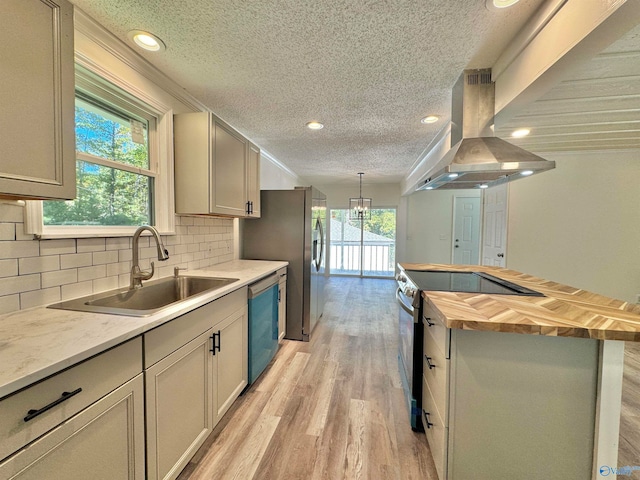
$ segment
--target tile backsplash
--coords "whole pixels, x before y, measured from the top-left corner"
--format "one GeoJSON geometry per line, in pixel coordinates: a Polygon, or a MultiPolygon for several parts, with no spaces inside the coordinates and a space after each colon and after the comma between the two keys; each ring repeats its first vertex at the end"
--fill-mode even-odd
{"type": "MultiPolygon", "coordinates": [[[[0,314],[33,307],[116,288],[128,286],[132,258],[131,237],[98,238],[80,238],[37,240],[31,235],[24,234],[24,207],[17,204],[0,202],[0,314]]],[[[176,216],[176,235],[161,236],[171,258],[164,262],[158,262],[155,243],[150,244],[150,236],[140,237],[139,248],[140,267],[144,270],[150,269],[150,262],[154,260],[156,271],[154,278],[172,275],[174,267],[179,266],[193,270],[232,260],[234,256],[233,220],[224,218],[176,216]]]]}

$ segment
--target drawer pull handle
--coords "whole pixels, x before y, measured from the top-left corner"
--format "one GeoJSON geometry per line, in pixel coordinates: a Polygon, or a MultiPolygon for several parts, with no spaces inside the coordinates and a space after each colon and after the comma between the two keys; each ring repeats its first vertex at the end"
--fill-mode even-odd
{"type": "Polygon", "coordinates": [[[49,404],[39,409],[32,409],[27,412],[27,416],[23,418],[25,423],[47,411],[83,391],[81,387],[71,392],[64,391],[61,395],[61,397],[49,404]]]}
{"type": "Polygon", "coordinates": [[[436,365],[431,363],[432,357],[429,357],[425,355],[425,357],[424,355],[427,364],[430,370],[436,367],[436,365]]]}
{"type": "Polygon", "coordinates": [[[436,325],[434,324],[436,323],[431,322],[429,317],[423,317],[429,327],[436,325]]]}
{"type": "Polygon", "coordinates": [[[213,334],[210,338],[212,339],[212,349],[210,349],[210,353],[211,351],[214,356],[216,355],[216,348],[219,353],[221,349],[221,341],[220,343],[221,337],[221,333],[219,329],[218,332],[213,334]],[[216,337],[217,339],[217,344],[216,341],[216,337]]]}
{"type": "Polygon", "coordinates": [[[426,423],[427,428],[430,429],[434,424],[430,422],[428,417],[430,414],[430,413],[423,409],[423,413],[425,417],[426,423]]]}

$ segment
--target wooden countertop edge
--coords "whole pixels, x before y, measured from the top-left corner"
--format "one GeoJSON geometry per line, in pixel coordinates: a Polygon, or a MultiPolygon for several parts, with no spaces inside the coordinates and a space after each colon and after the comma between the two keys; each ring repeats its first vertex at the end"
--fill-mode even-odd
{"type": "Polygon", "coordinates": [[[422,292],[423,297],[440,315],[440,320],[449,328],[466,330],[487,331],[563,337],[590,338],[599,340],[640,341],[640,307],[636,305],[512,270],[494,267],[470,265],[414,264],[402,264],[405,270],[481,271],[543,293],[545,297],[508,296],[451,292],[422,292]]]}

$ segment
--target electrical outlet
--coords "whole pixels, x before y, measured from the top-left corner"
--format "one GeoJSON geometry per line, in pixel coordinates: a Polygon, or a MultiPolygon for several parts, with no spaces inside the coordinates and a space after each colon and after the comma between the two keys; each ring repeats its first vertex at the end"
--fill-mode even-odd
{"type": "Polygon", "coordinates": [[[227,252],[231,252],[231,240],[227,240],[226,243],[226,248],[227,252]]]}

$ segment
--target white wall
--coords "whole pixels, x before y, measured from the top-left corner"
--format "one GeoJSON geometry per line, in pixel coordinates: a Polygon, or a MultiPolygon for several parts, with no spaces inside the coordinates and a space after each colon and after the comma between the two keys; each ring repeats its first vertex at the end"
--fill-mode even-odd
{"type": "Polygon", "coordinates": [[[260,158],[260,190],[283,190],[292,189],[296,186],[301,186],[306,184],[301,178],[278,162],[269,155],[263,152],[260,158]]]}
{"type": "Polygon", "coordinates": [[[636,151],[597,153],[549,154],[544,157],[556,161],[556,169],[530,178],[510,184],[508,234],[507,267],[517,270],[634,303],[640,289],[640,152],[636,151]]]}
{"type": "Polygon", "coordinates": [[[399,261],[411,263],[442,263],[447,264],[451,263],[452,253],[453,207],[455,196],[480,196],[480,190],[468,190],[440,190],[415,192],[407,197],[406,244],[399,261]]]}

